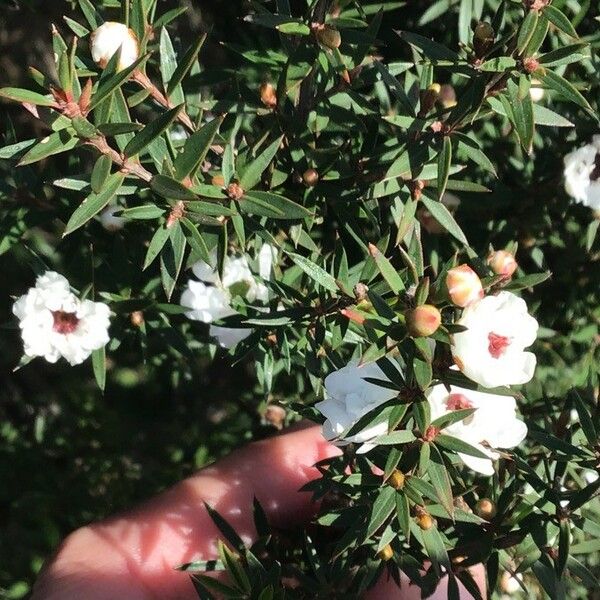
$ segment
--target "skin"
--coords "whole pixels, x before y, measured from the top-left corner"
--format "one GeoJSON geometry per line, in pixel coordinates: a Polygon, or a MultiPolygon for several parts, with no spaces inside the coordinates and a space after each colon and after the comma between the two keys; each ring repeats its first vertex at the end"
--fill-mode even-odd
{"type": "MultiPolygon", "coordinates": [[[[53,558],[45,567],[34,588],[32,600],[72,600],[84,598],[88,600],[198,600],[188,574],[174,570],[174,566],[194,560],[216,558],[216,539],[221,536],[204,508],[204,501],[226,518],[244,540],[251,541],[255,536],[252,517],[252,504],[254,495],[260,501],[273,526],[288,527],[308,521],[314,514],[316,508],[310,501],[310,493],[298,491],[304,484],[320,476],[313,465],[318,461],[336,454],[340,451],[326,442],[317,427],[301,425],[273,438],[248,445],[134,509],[79,529],[66,538],[53,558]]],[[[410,600],[420,598],[420,590],[406,581],[401,590],[391,581],[382,579],[368,595],[369,600],[399,599],[410,600]]],[[[431,598],[438,600],[447,598],[445,581],[431,598]]],[[[475,569],[474,574],[481,588],[485,589],[482,569],[475,569]]],[[[461,588],[461,598],[466,600],[473,597],[461,588]]]]}

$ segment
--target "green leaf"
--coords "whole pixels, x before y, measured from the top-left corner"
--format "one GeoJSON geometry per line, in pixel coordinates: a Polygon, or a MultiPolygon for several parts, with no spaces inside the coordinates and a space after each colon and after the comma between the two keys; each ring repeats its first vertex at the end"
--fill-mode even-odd
{"type": "Polygon", "coordinates": [[[102,190],[98,193],[91,193],[73,213],[68,221],[64,232],[63,237],[71,233],[82,226],[103,209],[112,199],[116,194],[124,179],[123,173],[114,173],[108,177],[102,190]]]}
{"type": "Polygon", "coordinates": [[[445,136],[443,140],[443,145],[442,150],[438,156],[437,187],[438,200],[440,200],[444,193],[448,181],[452,159],[452,142],[450,136],[445,136]]]}
{"type": "Polygon", "coordinates": [[[398,294],[406,288],[399,274],[397,269],[393,267],[389,261],[381,251],[374,244],[369,244],[369,252],[375,261],[378,269],[390,287],[394,294],[398,294]]]}
{"type": "Polygon", "coordinates": [[[403,444],[411,442],[415,440],[415,436],[412,431],[404,430],[399,431],[394,431],[388,434],[376,437],[375,444],[384,446],[391,445],[403,444]]]}
{"type": "MultiPolygon", "coordinates": [[[[530,155],[532,148],[534,130],[533,107],[533,103],[529,91],[529,82],[526,76],[522,75],[519,80],[519,85],[512,80],[508,80],[507,87],[510,104],[505,103],[505,110],[512,113],[512,120],[523,149],[530,155]]],[[[504,95],[502,99],[504,104],[504,95]]]]}
{"type": "Polygon", "coordinates": [[[28,103],[41,106],[56,106],[56,101],[51,97],[44,96],[38,93],[25,89],[9,87],[0,88],[0,97],[3,97],[13,101],[24,103],[28,103]]]}
{"type": "Polygon", "coordinates": [[[547,87],[556,91],[565,98],[582,107],[593,114],[595,113],[588,102],[576,88],[568,81],[553,71],[547,70],[544,74],[539,74],[539,78],[547,87]]]}
{"type": "Polygon", "coordinates": [[[542,14],[554,25],[565,34],[573,38],[578,38],[577,32],[566,15],[559,10],[555,5],[548,5],[543,9],[542,14]]]}
{"type": "Polygon", "coordinates": [[[539,15],[537,10],[530,10],[523,21],[520,27],[517,39],[517,48],[519,53],[523,53],[530,41],[535,31],[538,21],[539,15]]]}
{"type": "Polygon", "coordinates": [[[272,143],[253,161],[246,167],[240,177],[239,182],[243,190],[250,190],[258,184],[264,171],[265,171],[275,156],[282,142],[283,136],[281,136],[272,143]]]}
{"type": "Polygon", "coordinates": [[[584,403],[581,397],[577,391],[573,390],[571,393],[583,432],[588,442],[592,447],[597,444],[598,436],[593,420],[584,403]]]}
{"type": "Polygon", "coordinates": [[[178,86],[183,80],[192,67],[196,58],[206,39],[207,35],[202,33],[188,49],[184,55],[180,60],[169,81],[167,88],[167,95],[171,95],[176,86],[178,86]]]}
{"type": "Polygon", "coordinates": [[[92,191],[97,194],[101,192],[109,176],[112,165],[112,161],[110,157],[106,155],[101,155],[97,160],[92,171],[90,184],[92,191]]]}
{"type": "Polygon", "coordinates": [[[439,429],[442,429],[465,419],[470,416],[477,410],[472,408],[468,409],[453,410],[443,415],[432,421],[431,425],[439,429]]]}
{"type": "Polygon", "coordinates": [[[333,293],[338,293],[338,287],[334,278],[325,270],[310,260],[301,255],[291,252],[287,252],[287,253],[297,266],[301,268],[310,278],[327,290],[333,293]]]}
{"type": "Polygon", "coordinates": [[[588,44],[584,43],[575,43],[554,50],[540,56],[538,60],[540,64],[546,67],[563,65],[582,61],[585,55],[581,52],[584,48],[588,48],[588,44]]]}
{"type": "Polygon", "coordinates": [[[166,130],[177,117],[184,106],[182,104],[163,113],[140,131],[135,136],[127,145],[124,150],[124,155],[130,157],[138,154],[166,130]]]}
{"type": "Polygon", "coordinates": [[[197,195],[178,181],[166,175],[158,174],[153,177],[150,181],[150,188],[157,194],[167,199],[188,201],[197,199],[197,195]]]}
{"type": "Polygon", "coordinates": [[[164,89],[167,90],[167,97],[175,104],[182,104],[185,100],[182,88],[176,81],[172,87],[170,83],[173,79],[173,75],[177,67],[177,60],[173,45],[167,29],[163,27],[160,33],[160,70],[164,89]]]}
{"type": "Polygon", "coordinates": [[[149,54],[139,57],[134,63],[125,69],[116,73],[108,78],[104,81],[100,82],[96,91],[91,98],[90,109],[96,108],[111,95],[114,91],[122,86],[129,78],[134,71],[142,66],[148,59],[150,55],[149,54]]]}
{"type": "MultiPolygon", "coordinates": [[[[453,436],[445,434],[439,434],[435,439],[435,443],[444,448],[453,452],[465,454],[479,458],[490,458],[486,454],[473,446],[462,440],[453,436]]],[[[462,413],[468,411],[455,411],[462,413]]],[[[470,409],[472,413],[474,409],[470,409]]],[[[441,427],[444,425],[438,425],[441,427]]]]}
{"type": "Polygon", "coordinates": [[[186,233],[186,238],[193,251],[203,260],[209,265],[213,259],[210,251],[205,241],[192,221],[185,217],[180,219],[181,224],[186,233]]]}
{"type": "Polygon", "coordinates": [[[421,201],[434,218],[452,235],[459,241],[468,247],[468,242],[464,234],[452,215],[446,207],[441,202],[431,199],[424,195],[423,194],[421,201]]]}
{"type": "Polygon", "coordinates": [[[381,488],[377,497],[373,502],[369,516],[365,534],[363,540],[363,542],[371,538],[380,528],[390,516],[396,505],[396,491],[390,486],[385,486],[381,488]]]}
{"type": "Polygon", "coordinates": [[[401,104],[404,109],[411,117],[415,117],[415,108],[401,84],[395,76],[391,74],[387,66],[383,65],[380,61],[374,61],[374,67],[378,72],[382,80],[392,92],[396,98],[401,104]]]}
{"type": "Polygon", "coordinates": [[[169,237],[169,230],[164,224],[155,231],[148,247],[142,270],[144,270],[149,267],[161,251],[169,237]]]}
{"type": "Polygon", "coordinates": [[[101,20],[93,5],[90,0],[78,0],[80,8],[89,25],[92,30],[98,29],[98,24],[101,20]]]}
{"type": "Polygon", "coordinates": [[[533,111],[534,121],[536,125],[561,127],[574,127],[573,123],[562,116],[544,106],[537,104],[533,104],[533,111]]]}
{"type": "Polygon", "coordinates": [[[453,517],[454,509],[453,498],[450,479],[441,456],[435,445],[431,445],[431,459],[427,470],[432,484],[435,488],[438,499],[451,518],[453,517]]]}
{"type": "Polygon", "coordinates": [[[191,135],[186,141],[182,150],[177,156],[174,163],[175,175],[177,179],[181,180],[185,177],[193,173],[204,160],[217,133],[224,117],[219,117],[212,120],[207,123],[200,129],[191,135]]]}
{"type": "Polygon", "coordinates": [[[41,140],[28,150],[24,156],[19,160],[18,165],[22,166],[34,163],[53,155],[59,154],[70,150],[78,145],[79,139],[66,129],[61,130],[51,134],[41,140]]]}
{"type": "Polygon", "coordinates": [[[149,204],[125,209],[120,212],[119,216],[129,219],[156,219],[164,215],[165,209],[155,205],[149,204]]]}
{"type": "Polygon", "coordinates": [[[245,192],[239,203],[240,210],[246,213],[278,219],[297,219],[309,217],[312,213],[302,206],[282,196],[271,192],[255,191],[245,192]]]}
{"type": "Polygon", "coordinates": [[[170,300],[178,278],[182,265],[185,252],[186,240],[179,222],[177,221],[171,227],[169,231],[169,242],[164,248],[160,256],[160,262],[161,280],[167,299],[170,300]]]}
{"type": "Polygon", "coordinates": [[[105,388],[106,378],[106,359],[105,346],[92,352],[92,363],[95,379],[100,390],[104,392],[105,388]]]}
{"type": "Polygon", "coordinates": [[[427,38],[415,33],[399,30],[395,32],[405,41],[422,52],[435,64],[436,61],[449,61],[458,64],[461,62],[457,53],[431,39],[427,38]]]}
{"type": "Polygon", "coordinates": [[[514,69],[517,63],[515,59],[511,57],[498,57],[496,58],[490,59],[482,63],[478,68],[480,71],[491,72],[501,72],[514,69]]]}

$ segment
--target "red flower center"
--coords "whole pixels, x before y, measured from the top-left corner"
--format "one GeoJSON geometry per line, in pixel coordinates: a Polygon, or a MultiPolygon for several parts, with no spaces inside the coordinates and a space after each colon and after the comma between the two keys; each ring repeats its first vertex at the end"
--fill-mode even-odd
{"type": "Polygon", "coordinates": [[[488,349],[491,356],[496,359],[503,355],[506,349],[509,345],[510,341],[508,337],[496,334],[497,333],[490,332],[488,336],[489,344],[488,349]]]}
{"type": "Polygon", "coordinates": [[[468,409],[473,408],[473,405],[469,399],[463,394],[458,393],[454,393],[449,395],[446,401],[446,405],[449,410],[457,410],[468,409]]]}
{"type": "Polygon", "coordinates": [[[63,334],[69,334],[74,332],[77,328],[79,320],[75,313],[71,313],[62,311],[52,311],[54,321],[53,324],[53,330],[58,333],[63,334]]]}

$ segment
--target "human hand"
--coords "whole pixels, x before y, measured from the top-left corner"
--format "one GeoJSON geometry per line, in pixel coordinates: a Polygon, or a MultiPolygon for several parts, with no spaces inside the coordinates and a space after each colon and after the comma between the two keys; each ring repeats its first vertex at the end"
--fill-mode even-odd
{"type": "MultiPolygon", "coordinates": [[[[216,558],[216,540],[222,537],[205,509],[205,502],[217,510],[236,530],[241,537],[249,542],[256,538],[252,514],[253,497],[257,498],[274,526],[287,528],[307,522],[313,515],[315,508],[310,493],[297,491],[306,483],[320,476],[314,464],[340,451],[322,438],[319,427],[295,427],[278,436],[248,445],[134,509],[75,531],[63,542],[56,555],[45,568],[34,588],[32,600],[155,600],[197,600],[189,573],[175,570],[175,566],[196,560],[216,558]]],[[[392,580],[382,579],[368,595],[369,600],[417,600],[421,590],[405,581],[400,590],[392,580]]],[[[444,580],[431,598],[439,600],[447,598],[444,580]]],[[[479,568],[473,572],[481,589],[485,589],[483,569],[479,568]]],[[[461,599],[466,600],[472,597],[461,586],[461,599]]]]}

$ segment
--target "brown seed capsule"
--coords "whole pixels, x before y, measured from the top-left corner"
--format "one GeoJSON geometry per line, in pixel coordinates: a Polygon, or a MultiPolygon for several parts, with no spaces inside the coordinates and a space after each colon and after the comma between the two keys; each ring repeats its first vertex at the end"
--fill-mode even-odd
{"type": "Polygon", "coordinates": [[[144,318],[143,313],[142,311],[135,311],[130,314],[130,321],[132,325],[136,327],[140,327],[144,322],[144,318]]]}
{"type": "Polygon", "coordinates": [[[486,22],[479,22],[474,29],[474,33],[473,44],[476,56],[481,57],[486,54],[493,44],[495,38],[495,34],[494,30],[490,24],[486,22]]]}
{"type": "Polygon", "coordinates": [[[487,498],[481,498],[477,503],[475,509],[476,514],[480,517],[484,519],[489,521],[495,516],[497,512],[497,508],[495,503],[491,500],[487,498]]]}
{"type": "Polygon", "coordinates": [[[439,327],[441,323],[441,313],[434,305],[424,304],[410,310],[405,314],[407,330],[412,337],[426,337],[432,335],[439,327]]]}
{"type": "Polygon", "coordinates": [[[416,521],[419,527],[423,530],[427,530],[431,529],[434,525],[434,520],[427,512],[423,512],[416,517],[416,521]]]}
{"type": "Polygon", "coordinates": [[[274,86],[268,82],[264,82],[260,87],[260,95],[262,103],[269,108],[274,108],[277,104],[277,99],[276,90],[274,86]]]}
{"type": "Polygon", "coordinates": [[[319,175],[316,169],[312,168],[308,168],[303,174],[302,179],[305,185],[309,187],[313,187],[318,184],[319,179],[319,175]]]}
{"type": "Polygon", "coordinates": [[[421,90],[420,95],[420,114],[425,115],[433,108],[439,96],[441,90],[441,86],[437,83],[432,83],[426,90],[421,90]]]}
{"type": "Polygon", "coordinates": [[[244,195],[244,191],[240,185],[237,182],[233,182],[228,185],[227,190],[227,194],[229,198],[235,200],[239,200],[244,195]]]}
{"type": "Polygon", "coordinates": [[[329,49],[334,50],[338,48],[341,44],[341,35],[339,31],[330,25],[322,25],[314,28],[316,37],[319,43],[329,49]]]}
{"type": "Polygon", "coordinates": [[[390,486],[397,490],[404,488],[405,478],[405,474],[398,470],[394,470],[388,479],[387,482],[390,486]]]}
{"type": "Polygon", "coordinates": [[[384,561],[388,561],[389,560],[393,557],[394,553],[392,547],[388,544],[378,552],[377,553],[377,557],[384,561]]]}

